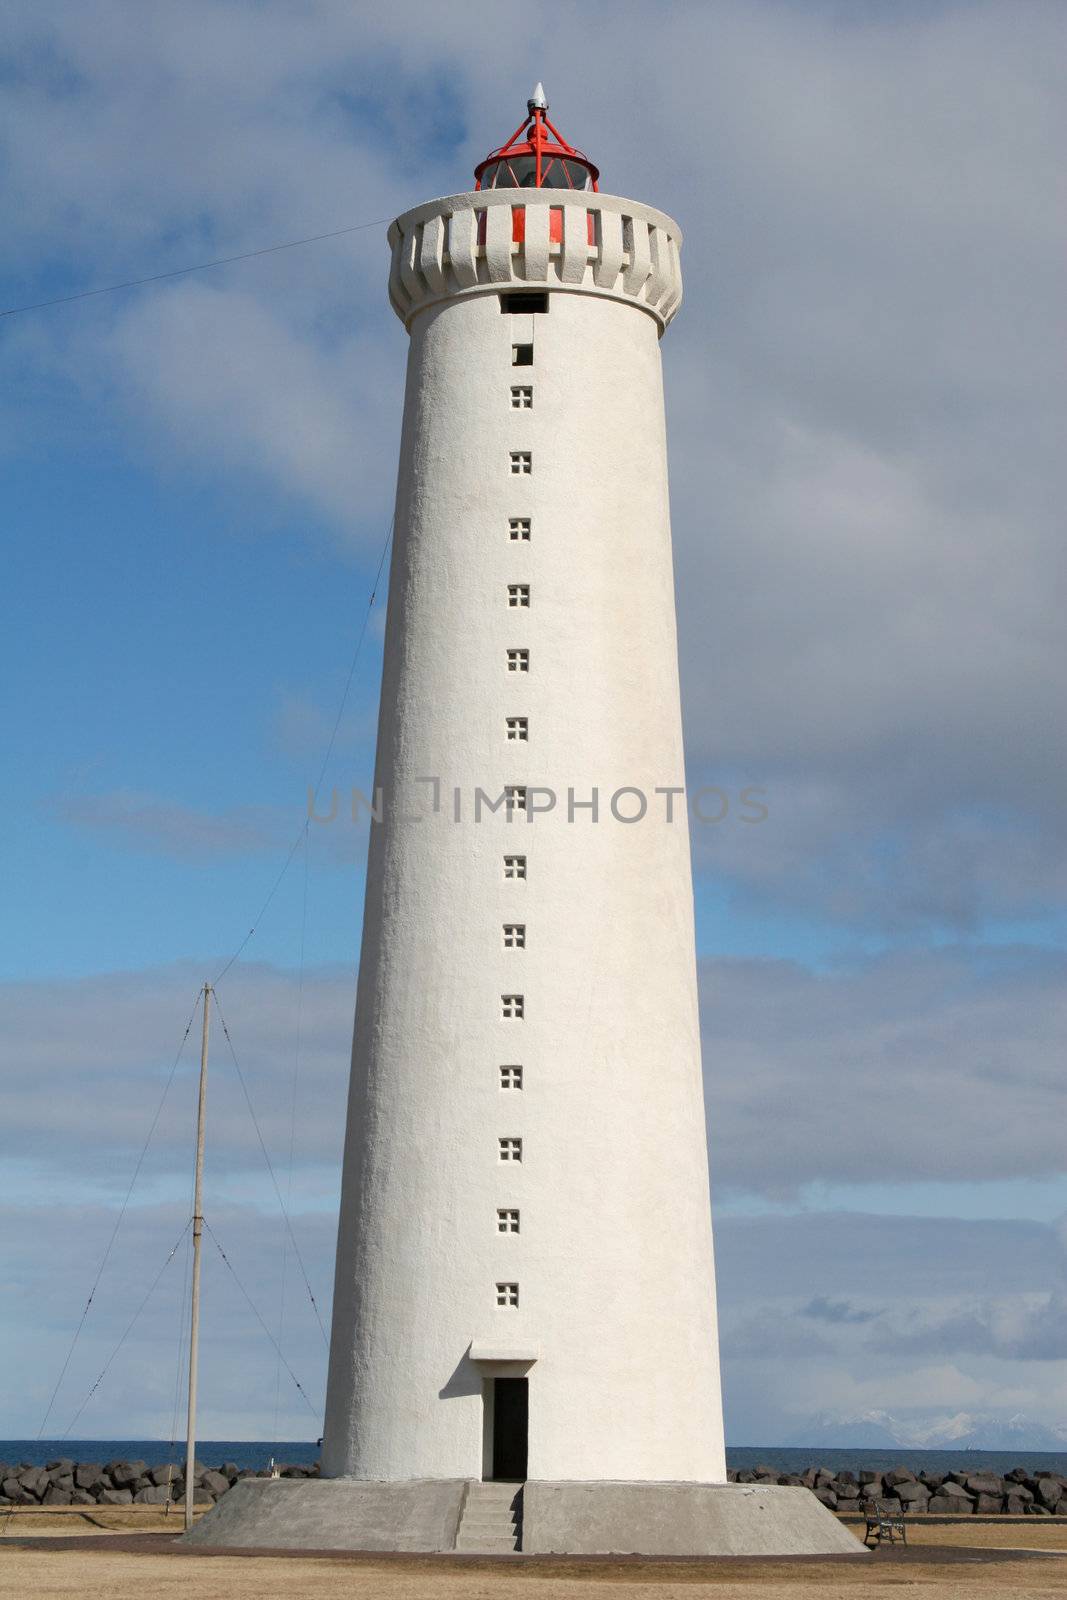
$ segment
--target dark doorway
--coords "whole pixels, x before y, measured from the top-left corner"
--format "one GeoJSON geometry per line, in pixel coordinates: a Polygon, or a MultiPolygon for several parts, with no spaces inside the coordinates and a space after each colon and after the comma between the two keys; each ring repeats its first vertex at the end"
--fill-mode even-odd
{"type": "Polygon", "coordinates": [[[525,1481],[527,1474],[528,1444],[528,1380],[524,1378],[498,1378],[494,1380],[492,1477],[496,1480],[525,1481]]]}

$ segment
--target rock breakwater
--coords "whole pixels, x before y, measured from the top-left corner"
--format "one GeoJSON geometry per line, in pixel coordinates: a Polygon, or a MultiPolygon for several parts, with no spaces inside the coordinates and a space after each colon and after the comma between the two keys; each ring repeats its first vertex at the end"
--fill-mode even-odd
{"type": "MultiPolygon", "coordinates": [[[[876,1499],[912,1514],[1067,1516],[1067,1476],[1020,1466],[1003,1476],[963,1468],[946,1474],[916,1473],[904,1466],[885,1472],[837,1471],[814,1465],[798,1475],[788,1475],[768,1466],[728,1472],[730,1482],[806,1486],[824,1505],[840,1513],[860,1512],[865,1501],[876,1499]]],[[[97,1463],[58,1458],[39,1468],[26,1463],[0,1464],[0,1507],[164,1505],[185,1500],[184,1466],[177,1462],[149,1467],[144,1461],[115,1460],[97,1463]]],[[[240,1469],[232,1462],[212,1468],[198,1468],[193,1478],[195,1504],[212,1505],[239,1479],[271,1476],[270,1469],[240,1469]]],[[[318,1477],[318,1466],[282,1466],[277,1469],[284,1478],[318,1477]]]]}
{"type": "Polygon", "coordinates": [[[805,1486],[827,1507],[838,1512],[860,1511],[864,1501],[880,1500],[892,1510],[937,1515],[1010,1515],[1067,1516],[1067,1476],[1018,1466],[1004,1476],[964,1468],[944,1474],[915,1473],[905,1466],[883,1472],[869,1470],[836,1472],[814,1465],[799,1475],[788,1475],[768,1466],[728,1472],[731,1482],[805,1486]]]}
{"type": "MultiPolygon", "coordinates": [[[[150,1467],[143,1461],[112,1460],[105,1463],[80,1462],[60,1457],[39,1468],[23,1463],[12,1465],[0,1463],[0,1505],[27,1506],[127,1506],[137,1504],[161,1505],[185,1499],[186,1486],[184,1468],[177,1462],[150,1467]]],[[[215,1468],[198,1468],[193,1477],[195,1504],[212,1504],[241,1478],[270,1477],[270,1469],[240,1469],[231,1462],[215,1468]]],[[[282,1477],[317,1477],[318,1466],[284,1466],[279,1469],[282,1477]]]]}

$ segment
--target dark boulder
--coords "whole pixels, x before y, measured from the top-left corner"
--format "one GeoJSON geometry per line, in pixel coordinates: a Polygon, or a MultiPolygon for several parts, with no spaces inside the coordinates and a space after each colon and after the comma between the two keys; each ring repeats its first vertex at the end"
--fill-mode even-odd
{"type": "Polygon", "coordinates": [[[95,1463],[79,1463],[74,1472],[74,1481],[77,1488],[81,1490],[91,1490],[98,1486],[103,1487],[110,1487],[110,1480],[100,1465],[95,1463]]]}
{"type": "Polygon", "coordinates": [[[926,1511],[931,1514],[951,1515],[964,1514],[971,1514],[973,1510],[973,1502],[968,1498],[962,1498],[941,1494],[930,1497],[926,1505],[926,1511]]]}
{"type": "Polygon", "coordinates": [[[897,1497],[904,1503],[917,1510],[921,1510],[930,1497],[930,1491],[924,1484],[914,1481],[901,1483],[896,1486],[897,1497]]]}
{"type": "Polygon", "coordinates": [[[63,1489],[53,1484],[48,1487],[44,1495],[42,1503],[46,1505],[70,1505],[72,1501],[72,1494],[70,1490],[63,1489]]]}
{"type": "Polygon", "coordinates": [[[824,1505],[831,1509],[836,1509],[838,1502],[838,1497],[833,1491],[826,1487],[818,1486],[811,1490],[815,1497],[824,1505]]]}
{"type": "Polygon", "coordinates": [[[168,1463],[151,1469],[148,1475],[153,1486],[171,1486],[182,1477],[182,1469],[177,1463],[168,1463]]]}
{"type": "Polygon", "coordinates": [[[887,1487],[895,1487],[903,1483],[916,1481],[914,1472],[905,1467],[899,1467],[884,1473],[884,1481],[887,1487]]]}
{"type": "Polygon", "coordinates": [[[158,1505],[171,1503],[171,1495],[168,1489],[164,1486],[151,1485],[139,1490],[134,1497],[135,1503],[140,1504],[158,1505]]]}
{"type": "Polygon", "coordinates": [[[853,1502],[858,1501],[861,1496],[861,1491],[858,1485],[853,1482],[837,1479],[832,1486],[833,1491],[837,1496],[840,1503],[846,1501],[853,1502]]]}
{"type": "Polygon", "coordinates": [[[97,1499],[98,1504],[112,1506],[129,1505],[133,1503],[133,1494],[129,1489],[123,1488],[115,1489],[103,1488],[98,1492],[97,1499]]]}
{"type": "Polygon", "coordinates": [[[200,1486],[216,1497],[226,1493],[230,1486],[228,1478],[218,1471],[208,1470],[203,1473],[200,1486]]]}
{"type": "Polygon", "coordinates": [[[1004,1491],[1004,1484],[1002,1478],[990,1473],[968,1475],[965,1485],[970,1492],[977,1495],[1002,1495],[1004,1491]]]}

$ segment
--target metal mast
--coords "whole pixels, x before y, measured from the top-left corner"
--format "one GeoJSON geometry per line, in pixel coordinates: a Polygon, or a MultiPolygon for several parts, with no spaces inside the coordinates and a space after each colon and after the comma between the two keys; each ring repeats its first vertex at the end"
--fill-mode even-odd
{"type": "Polygon", "coordinates": [[[203,1226],[202,1197],[205,1136],[205,1115],[211,985],[205,983],[203,990],[203,1016],[194,1185],[193,1240],[186,1461],[185,1468],[185,1530],[191,1529],[193,1520],[198,1364],[201,1248],[203,1226]]]}

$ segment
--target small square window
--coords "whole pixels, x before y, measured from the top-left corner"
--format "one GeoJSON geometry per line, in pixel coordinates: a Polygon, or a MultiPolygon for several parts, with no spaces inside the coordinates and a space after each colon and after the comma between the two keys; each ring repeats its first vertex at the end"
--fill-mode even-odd
{"type": "Polygon", "coordinates": [[[520,1213],[518,1209],[505,1208],[496,1210],[497,1232],[503,1234],[516,1234],[520,1232],[520,1213]]]}
{"type": "Polygon", "coordinates": [[[533,366],[533,343],[512,345],[512,366],[533,366]]]}
{"type": "Polygon", "coordinates": [[[500,304],[502,313],[519,314],[525,313],[529,314],[548,313],[548,291],[538,291],[522,290],[502,293],[500,297],[500,304]]]}
{"type": "Polygon", "coordinates": [[[500,1089],[505,1090],[521,1090],[523,1086],[523,1067],[519,1065],[504,1065],[499,1068],[500,1080],[500,1089]]]}
{"type": "Polygon", "coordinates": [[[503,924],[503,940],[505,948],[526,948],[526,928],[524,924],[503,924]]]}
{"type": "Polygon", "coordinates": [[[527,806],[527,787],[523,785],[505,785],[505,815],[510,819],[516,811],[526,812],[527,806]]]}
{"type": "Polygon", "coordinates": [[[508,672],[529,672],[529,650],[524,648],[508,648],[506,651],[507,667],[508,672]]]}
{"type": "Polygon", "coordinates": [[[517,1308],[519,1304],[519,1283],[512,1282],[498,1283],[496,1285],[496,1302],[498,1306],[503,1307],[517,1308]]]}
{"type": "Polygon", "coordinates": [[[503,1019],[523,1019],[525,1014],[524,1007],[524,996],[520,994],[504,994],[501,998],[503,1019]]]}
{"type": "Polygon", "coordinates": [[[527,741],[529,723],[526,717],[513,716],[506,718],[506,734],[508,741],[527,741]]]}
{"type": "Polygon", "coordinates": [[[521,1162],[523,1155],[521,1138],[513,1137],[502,1137],[498,1140],[499,1150],[499,1158],[501,1162],[521,1162]]]}
{"type": "Polygon", "coordinates": [[[510,392],[512,409],[531,409],[533,402],[533,386],[512,386],[510,392]]]}
{"type": "Polygon", "coordinates": [[[508,525],[509,539],[513,542],[529,542],[531,535],[531,518],[508,518],[508,525]]]}
{"type": "Polygon", "coordinates": [[[532,453],[527,451],[513,451],[509,453],[511,475],[530,475],[532,471],[532,453]]]}
{"type": "Polygon", "coordinates": [[[515,583],[507,585],[508,604],[509,608],[530,608],[530,584],[515,583]]]}
{"type": "Polygon", "coordinates": [[[527,858],[523,855],[504,855],[504,879],[509,880],[525,880],[527,876],[527,858]]]}

